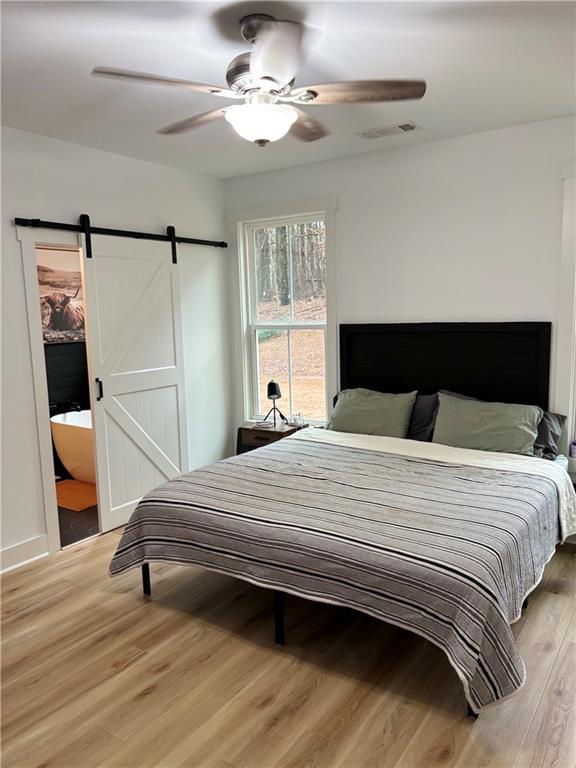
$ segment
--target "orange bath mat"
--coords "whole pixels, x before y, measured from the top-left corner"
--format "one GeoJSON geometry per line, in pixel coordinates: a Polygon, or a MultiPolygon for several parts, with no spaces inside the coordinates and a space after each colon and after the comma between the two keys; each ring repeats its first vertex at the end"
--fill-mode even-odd
{"type": "Polygon", "coordinates": [[[97,504],[96,486],[94,484],[68,479],[56,483],[57,500],[58,506],[78,512],[82,511],[97,504]]]}

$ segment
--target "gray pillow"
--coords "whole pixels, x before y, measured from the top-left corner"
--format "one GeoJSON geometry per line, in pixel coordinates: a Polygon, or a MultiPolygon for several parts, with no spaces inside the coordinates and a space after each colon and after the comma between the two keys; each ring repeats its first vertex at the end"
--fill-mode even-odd
{"type": "Polygon", "coordinates": [[[538,434],[535,442],[534,449],[535,454],[540,455],[546,459],[554,460],[559,454],[559,443],[566,420],[566,416],[550,412],[544,412],[543,416],[538,426],[538,434]]]}
{"type": "Polygon", "coordinates": [[[425,441],[431,441],[433,432],[438,405],[438,393],[430,395],[422,395],[418,394],[416,400],[413,410],[407,436],[410,439],[425,441]]]}
{"type": "MultiPolygon", "coordinates": [[[[566,420],[565,416],[551,412],[543,412],[543,416],[538,426],[538,434],[534,446],[534,455],[538,457],[550,460],[554,460],[559,454],[559,445],[564,426],[566,420]]],[[[479,399],[446,390],[441,390],[441,393],[457,398],[469,400],[477,400],[479,399]]],[[[434,430],[435,421],[437,413],[437,409],[433,416],[432,431],[434,430]]]]}
{"type": "MultiPolygon", "coordinates": [[[[427,435],[424,437],[418,437],[412,438],[410,432],[412,429],[412,422],[409,430],[408,437],[414,439],[421,439],[429,441],[433,441],[433,436],[439,405],[438,395],[441,394],[448,395],[456,398],[468,400],[479,400],[477,398],[446,390],[440,390],[437,394],[429,396],[424,396],[418,395],[413,414],[412,420],[414,421],[415,417],[414,415],[418,406],[419,401],[421,397],[435,398],[435,400],[429,417],[430,421],[426,425],[422,434],[427,435]]],[[[429,404],[427,408],[431,408],[429,404]]]]}
{"type": "Polygon", "coordinates": [[[433,442],[457,447],[529,455],[534,455],[534,445],[538,432],[538,425],[544,412],[538,406],[500,403],[493,403],[455,397],[439,392],[439,408],[434,431],[433,442]]]}
{"type": "Polygon", "coordinates": [[[345,432],[361,434],[369,434],[405,438],[407,433],[413,408],[416,398],[416,392],[397,394],[382,393],[361,388],[340,391],[331,419],[327,428],[331,430],[345,432]]]}

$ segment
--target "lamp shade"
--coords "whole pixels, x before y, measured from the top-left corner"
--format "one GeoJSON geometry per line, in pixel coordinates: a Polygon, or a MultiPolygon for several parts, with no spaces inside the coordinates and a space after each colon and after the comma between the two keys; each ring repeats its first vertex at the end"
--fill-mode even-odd
{"type": "Polygon", "coordinates": [[[235,105],[226,109],[225,118],[242,138],[254,142],[270,142],[278,140],[285,136],[299,115],[291,106],[265,103],[250,103],[242,105],[235,105]]]}
{"type": "Polygon", "coordinates": [[[271,400],[281,399],[281,392],[279,384],[273,380],[268,383],[267,388],[267,398],[271,400]]]}

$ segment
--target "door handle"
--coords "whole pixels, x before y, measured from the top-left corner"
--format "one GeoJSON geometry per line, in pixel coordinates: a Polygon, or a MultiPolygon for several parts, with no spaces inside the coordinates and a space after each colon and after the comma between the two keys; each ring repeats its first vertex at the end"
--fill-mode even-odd
{"type": "Polygon", "coordinates": [[[103,384],[101,379],[97,377],[96,377],[95,381],[98,388],[98,393],[96,398],[97,402],[103,399],[103,384]]]}

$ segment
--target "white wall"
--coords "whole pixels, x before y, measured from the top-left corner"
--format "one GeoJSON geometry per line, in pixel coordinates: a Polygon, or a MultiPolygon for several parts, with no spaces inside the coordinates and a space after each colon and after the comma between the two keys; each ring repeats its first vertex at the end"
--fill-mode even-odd
{"type": "MultiPolygon", "coordinates": [[[[562,118],[390,151],[225,180],[223,187],[226,212],[336,194],[337,322],[468,321],[558,320],[559,307],[563,169],[574,156],[574,119],[562,118]]],[[[554,402],[556,375],[567,363],[558,362],[553,348],[551,405],[561,408],[563,404],[554,402]]]]}
{"type": "MultiPolygon", "coordinates": [[[[565,118],[396,150],[224,181],[226,211],[336,194],[337,322],[463,320],[557,320],[559,312],[562,170],[573,157],[574,121],[565,118]]],[[[33,556],[45,532],[21,256],[11,221],[16,215],[74,222],[81,211],[89,213],[94,224],[158,231],[173,223],[177,231],[218,239],[226,238],[219,181],[6,128],[3,132],[2,291],[2,548],[33,556]]],[[[181,264],[183,294],[191,467],[212,461],[232,451],[231,381],[226,287],[232,253],[197,247],[181,264]]],[[[553,389],[557,371],[566,364],[553,360],[553,389]]]]}
{"type": "MultiPolygon", "coordinates": [[[[30,351],[20,250],[12,220],[17,216],[74,223],[81,212],[88,212],[94,225],[162,232],[171,223],[180,234],[220,240],[225,239],[220,182],[216,179],[118,156],[4,127],[2,138],[3,209],[2,214],[2,442],[2,550],[10,550],[9,562],[41,550],[45,529],[30,351]]],[[[189,454],[192,467],[217,460],[232,451],[227,301],[228,295],[229,251],[214,248],[186,246],[180,260],[188,405],[189,454]]]]}

